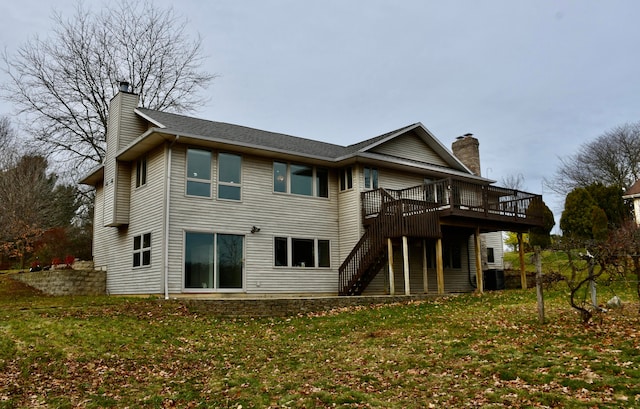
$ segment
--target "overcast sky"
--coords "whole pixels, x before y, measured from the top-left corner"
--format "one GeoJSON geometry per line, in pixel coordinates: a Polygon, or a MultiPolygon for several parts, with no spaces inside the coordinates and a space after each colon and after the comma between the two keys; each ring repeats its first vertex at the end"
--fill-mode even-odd
{"type": "MultiPolygon", "coordinates": [[[[541,181],[552,177],[561,158],[616,125],[640,120],[640,52],[640,1],[532,1],[402,1],[398,0],[238,1],[156,0],[157,5],[170,6],[190,21],[190,29],[202,36],[204,53],[208,56],[204,69],[219,75],[208,92],[211,101],[194,116],[346,145],[419,121],[449,148],[455,137],[471,132],[480,140],[482,175],[500,181],[511,175],[524,177],[524,190],[544,195],[558,222],[564,199],[553,196],[541,181]]],[[[22,0],[0,3],[0,40],[9,53],[33,35],[46,36],[52,27],[50,2],[22,0]]],[[[58,11],[73,17],[75,1],[59,0],[53,3],[58,11]]],[[[10,114],[13,108],[0,100],[0,115],[10,114]]],[[[6,81],[5,73],[0,73],[0,81],[6,81]]],[[[96,8],[99,3],[86,2],[96,8]]]]}

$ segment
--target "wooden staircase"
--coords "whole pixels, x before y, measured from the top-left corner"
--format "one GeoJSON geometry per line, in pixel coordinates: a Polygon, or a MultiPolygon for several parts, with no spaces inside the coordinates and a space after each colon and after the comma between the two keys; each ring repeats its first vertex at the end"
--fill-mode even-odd
{"type": "Polygon", "coordinates": [[[513,231],[528,231],[529,228],[542,225],[543,220],[541,212],[536,210],[542,208],[542,197],[538,195],[490,185],[487,181],[476,182],[451,178],[447,178],[400,190],[379,188],[361,193],[362,221],[366,231],[339,268],[339,295],[359,295],[387,262],[388,256],[386,243],[388,238],[410,237],[423,238],[442,238],[440,223],[479,226],[496,231],[502,230],[513,231]]]}
{"type": "Polygon", "coordinates": [[[399,199],[381,189],[381,199],[377,215],[368,220],[366,231],[342,264],[339,269],[339,295],[360,295],[371,281],[388,261],[387,239],[404,236],[423,237],[439,237],[438,214],[434,205],[430,205],[426,202],[400,198],[399,199]]]}

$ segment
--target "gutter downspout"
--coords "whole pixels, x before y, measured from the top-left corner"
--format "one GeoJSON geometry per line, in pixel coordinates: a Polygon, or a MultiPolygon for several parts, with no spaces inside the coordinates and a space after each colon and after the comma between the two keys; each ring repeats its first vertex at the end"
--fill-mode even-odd
{"type": "Polygon", "coordinates": [[[172,147],[179,140],[179,135],[176,135],[174,140],[170,143],[168,147],[165,184],[165,206],[164,210],[165,214],[164,230],[165,228],[164,249],[164,294],[165,300],[169,300],[168,278],[169,274],[169,257],[168,253],[169,249],[169,236],[170,206],[171,169],[172,159],[172,147]]]}

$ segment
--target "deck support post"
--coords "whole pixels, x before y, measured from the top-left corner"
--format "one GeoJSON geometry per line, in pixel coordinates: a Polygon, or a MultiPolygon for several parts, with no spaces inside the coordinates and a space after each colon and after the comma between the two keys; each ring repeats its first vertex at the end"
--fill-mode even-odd
{"type": "Polygon", "coordinates": [[[477,227],[474,234],[475,256],[476,278],[477,290],[481,295],[484,290],[483,276],[482,265],[481,244],[480,229],[477,227]]]}
{"type": "Polygon", "coordinates": [[[524,261],[524,248],[523,237],[522,233],[517,233],[518,246],[519,252],[520,271],[521,279],[521,285],[522,289],[527,289],[527,282],[526,271],[524,261]]]}
{"type": "Polygon", "coordinates": [[[424,293],[427,294],[428,292],[428,279],[427,258],[427,244],[426,240],[423,239],[422,246],[422,258],[423,280],[423,285],[424,293]]]}
{"type": "Polygon", "coordinates": [[[389,286],[389,294],[393,296],[395,293],[395,281],[394,277],[393,258],[393,248],[392,239],[388,237],[387,241],[388,259],[388,264],[389,286]]]}
{"type": "Polygon", "coordinates": [[[439,295],[444,294],[444,288],[445,290],[444,281],[443,253],[442,238],[438,238],[436,242],[436,261],[437,283],[437,291],[439,295]]]}
{"type": "Polygon", "coordinates": [[[405,295],[410,295],[410,272],[409,255],[408,240],[407,236],[402,236],[403,252],[403,263],[404,283],[405,295]]]}

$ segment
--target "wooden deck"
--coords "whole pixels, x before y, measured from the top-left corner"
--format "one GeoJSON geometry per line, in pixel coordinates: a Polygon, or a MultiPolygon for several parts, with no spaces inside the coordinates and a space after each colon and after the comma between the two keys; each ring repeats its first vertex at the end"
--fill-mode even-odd
{"type": "Polygon", "coordinates": [[[379,189],[363,192],[361,198],[363,224],[367,227],[364,234],[339,269],[339,277],[340,295],[359,295],[387,261],[387,239],[402,237],[433,238],[442,238],[442,226],[449,226],[469,228],[480,232],[503,231],[526,232],[531,228],[542,225],[542,196],[520,191],[492,186],[487,183],[477,183],[450,178],[401,190],[379,189]]]}
{"type": "MultiPolygon", "coordinates": [[[[383,205],[395,202],[402,203],[404,216],[414,216],[432,211],[438,214],[439,223],[464,226],[479,226],[482,231],[504,231],[527,232],[530,228],[542,225],[542,215],[539,211],[540,206],[530,206],[534,203],[543,201],[541,196],[530,193],[483,184],[449,178],[401,190],[380,189],[363,192],[361,198],[363,221],[364,225],[368,225],[379,215],[383,205]]],[[[417,237],[439,237],[439,233],[434,236],[432,231],[424,231],[417,237]]]]}

